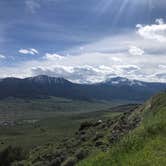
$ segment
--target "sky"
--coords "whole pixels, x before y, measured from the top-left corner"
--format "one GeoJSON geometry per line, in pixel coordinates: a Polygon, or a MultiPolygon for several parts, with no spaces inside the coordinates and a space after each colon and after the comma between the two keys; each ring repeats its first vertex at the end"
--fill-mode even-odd
{"type": "Polygon", "coordinates": [[[71,81],[79,83],[93,83],[103,81],[110,78],[118,76],[151,82],[166,82],[166,0],[83,0],[0,0],[0,77],[18,77],[22,78],[39,75],[47,75],[57,77],[63,77],[71,81]]]}

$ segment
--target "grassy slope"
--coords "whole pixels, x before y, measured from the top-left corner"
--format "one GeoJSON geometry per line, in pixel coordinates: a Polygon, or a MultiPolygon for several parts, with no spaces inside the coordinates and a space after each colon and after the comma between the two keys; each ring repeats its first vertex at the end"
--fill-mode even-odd
{"type": "Polygon", "coordinates": [[[111,117],[115,116],[119,114],[114,112],[100,114],[96,112],[94,112],[93,117],[87,113],[79,115],[80,114],[72,115],[60,115],[56,117],[44,119],[38,122],[34,125],[28,125],[18,126],[6,128],[0,128],[0,134],[1,132],[0,139],[0,149],[2,149],[8,146],[9,145],[18,146],[18,145],[28,149],[38,145],[42,145],[44,144],[58,142],[64,138],[65,137],[71,137],[74,135],[75,131],[77,131],[81,123],[82,122],[86,120],[94,119],[95,115],[98,118],[111,117]],[[88,117],[86,116],[89,115],[88,117]]]}
{"type": "Polygon", "coordinates": [[[48,117],[54,117],[59,113],[67,113],[71,114],[71,112],[90,112],[109,108],[118,104],[119,104],[119,102],[99,101],[101,102],[94,101],[90,102],[86,101],[72,100],[61,98],[51,97],[47,99],[26,99],[10,98],[2,100],[0,100],[0,121],[7,120],[31,119],[42,119],[48,117]]]}
{"type": "MultiPolygon", "coordinates": [[[[53,139],[51,144],[45,144],[41,146],[39,146],[31,150],[27,159],[23,161],[20,163],[26,166],[29,166],[33,164],[35,166],[45,166],[49,165],[50,166],[52,162],[53,162],[59,158],[58,156],[65,156],[65,160],[62,165],[67,161],[71,159],[76,157],[76,153],[82,151],[84,148],[84,151],[88,151],[88,156],[91,152],[95,152],[105,148],[106,145],[108,140],[107,141],[107,136],[109,129],[106,125],[104,130],[103,127],[106,123],[110,122],[108,125],[116,119],[119,119],[123,113],[124,112],[120,112],[121,109],[121,111],[134,109],[134,108],[138,106],[132,105],[128,106],[122,106],[117,108],[111,108],[112,112],[108,111],[101,111],[89,113],[79,114],[72,116],[73,124],[76,120],[77,121],[77,125],[81,123],[82,122],[88,122],[86,121],[92,122],[92,124],[90,128],[86,128],[85,130],[78,130],[77,128],[77,134],[75,134],[71,137],[65,138],[65,137],[64,133],[63,133],[62,137],[59,137],[59,141],[54,140],[53,139]],[[95,142],[97,142],[93,139],[99,134],[103,134],[102,133],[104,134],[102,138],[104,144],[100,147],[95,146],[95,142]],[[94,126],[99,119],[103,119],[103,123],[100,124],[95,127],[94,126]],[[82,140],[82,136],[86,136],[87,139],[84,141],[82,140]],[[49,155],[51,159],[48,158],[49,155]]],[[[72,130],[68,129],[66,129],[67,126],[63,128],[59,127],[64,132],[70,132],[72,130]]],[[[68,123],[68,127],[72,127],[72,125],[68,123]]],[[[49,133],[48,137],[51,138],[51,133],[49,133]]],[[[57,124],[60,125],[65,125],[60,122],[59,123],[61,124],[57,124]]]]}
{"type": "Polygon", "coordinates": [[[115,115],[120,114],[118,113],[109,111],[110,107],[111,107],[116,103],[106,102],[98,102],[76,101],[60,98],[52,98],[48,99],[40,99],[30,100],[14,99],[10,99],[0,100],[0,121],[11,119],[17,122],[20,125],[16,125],[7,127],[0,127],[0,151],[10,145],[17,146],[21,146],[26,149],[30,149],[35,146],[38,146],[49,143],[54,143],[58,142],[65,137],[72,137],[75,132],[79,127],[81,122],[87,120],[98,118],[111,117],[115,115]],[[24,123],[24,120],[39,120],[34,124],[24,123]]]}
{"type": "Polygon", "coordinates": [[[96,155],[90,157],[86,160],[79,163],[78,166],[134,166],[166,166],[166,94],[164,93],[153,97],[150,101],[146,103],[142,109],[138,110],[138,114],[142,116],[142,121],[140,126],[131,132],[127,135],[119,142],[114,145],[109,152],[105,153],[100,153],[96,155]]]}

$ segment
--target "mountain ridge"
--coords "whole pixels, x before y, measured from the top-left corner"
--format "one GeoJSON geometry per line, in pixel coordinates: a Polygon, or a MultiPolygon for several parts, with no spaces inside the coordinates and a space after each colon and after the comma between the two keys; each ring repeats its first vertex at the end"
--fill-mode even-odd
{"type": "Polygon", "coordinates": [[[0,84],[0,99],[8,97],[34,98],[42,98],[51,96],[82,100],[91,100],[95,99],[96,100],[134,100],[143,101],[155,94],[166,89],[166,83],[145,82],[137,80],[130,80],[126,78],[121,77],[117,77],[109,79],[103,82],[91,84],[82,84],[74,83],[65,79],[61,77],[52,77],[45,75],[39,75],[39,76],[23,78],[24,79],[12,77],[1,79],[0,84]]]}
{"type": "Polygon", "coordinates": [[[70,81],[70,80],[63,77],[57,77],[46,75],[36,75],[38,76],[24,77],[26,78],[12,77],[8,77],[0,78],[0,82],[1,81],[8,79],[12,79],[25,80],[29,79],[28,80],[32,79],[30,80],[39,79],[37,80],[42,79],[44,80],[45,79],[49,80],[47,79],[53,79],[57,80],[56,79],[60,80],[67,81],[74,84],[89,85],[97,84],[106,83],[111,83],[112,81],[112,84],[116,84],[116,82],[119,83],[123,83],[121,82],[128,83],[126,82],[130,83],[132,82],[136,83],[140,82],[138,83],[149,83],[154,84],[152,83],[166,84],[166,82],[157,82],[153,81],[147,82],[149,81],[144,81],[137,79],[130,79],[126,77],[117,76],[113,77],[107,78],[104,80],[99,82],[91,83],[79,83],[72,81],[70,81]]]}

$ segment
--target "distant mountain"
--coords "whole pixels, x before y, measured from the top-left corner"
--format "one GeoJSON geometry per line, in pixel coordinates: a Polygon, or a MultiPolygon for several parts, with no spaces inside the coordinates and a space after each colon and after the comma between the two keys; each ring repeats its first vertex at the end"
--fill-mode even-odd
{"type": "Polygon", "coordinates": [[[110,85],[116,85],[123,86],[121,85],[135,86],[144,86],[145,84],[146,83],[141,81],[135,80],[130,80],[126,78],[120,77],[113,77],[115,78],[108,79],[104,82],[103,83],[103,84],[110,85]]]}
{"type": "Polygon", "coordinates": [[[166,83],[151,83],[135,80],[130,80],[126,78],[121,77],[117,77],[109,79],[103,82],[94,84],[79,84],[73,83],[63,78],[59,78],[51,77],[44,75],[39,75],[39,76],[22,79],[10,77],[6,78],[0,80],[0,99],[9,97],[32,98],[43,98],[51,96],[62,97],[73,99],[78,99],[89,100],[93,99],[102,100],[135,100],[142,101],[148,98],[158,92],[162,91],[166,89],[166,83]]]}
{"type": "Polygon", "coordinates": [[[67,80],[63,78],[57,77],[59,78],[54,77],[50,77],[45,75],[38,75],[40,76],[25,78],[24,80],[28,81],[32,83],[43,84],[43,85],[47,85],[50,84],[48,85],[59,84],[70,84],[72,83],[67,80]]]}

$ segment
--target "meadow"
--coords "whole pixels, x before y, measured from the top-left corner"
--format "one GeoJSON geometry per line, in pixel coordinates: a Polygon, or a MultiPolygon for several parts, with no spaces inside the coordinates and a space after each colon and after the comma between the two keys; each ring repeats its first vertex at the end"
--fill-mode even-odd
{"type": "Polygon", "coordinates": [[[81,101],[71,100],[60,98],[36,99],[24,99],[8,98],[10,99],[0,100],[0,124],[1,122],[0,131],[0,148],[1,150],[5,148],[10,145],[15,146],[20,146],[26,149],[30,149],[40,145],[52,143],[56,144],[66,137],[72,137],[78,129],[81,123],[86,120],[96,119],[100,119],[112,117],[120,114],[120,112],[116,110],[112,112],[111,108],[118,105],[118,102],[95,101],[91,102],[87,101],[81,101]]]}

